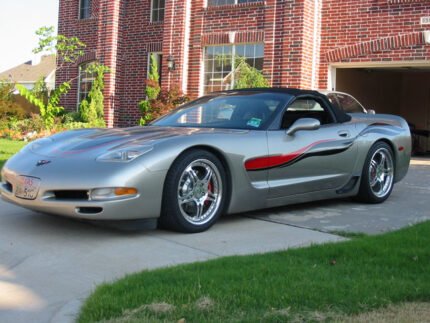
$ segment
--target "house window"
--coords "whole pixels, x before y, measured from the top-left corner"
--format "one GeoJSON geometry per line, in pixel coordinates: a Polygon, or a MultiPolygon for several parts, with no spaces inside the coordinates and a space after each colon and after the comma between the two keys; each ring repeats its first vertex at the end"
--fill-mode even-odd
{"type": "Polygon", "coordinates": [[[235,82],[235,75],[238,68],[237,63],[238,65],[239,58],[245,58],[246,63],[260,71],[263,69],[264,55],[264,44],[258,43],[260,44],[239,44],[231,45],[209,46],[205,48],[204,61],[204,92],[205,94],[210,92],[224,90],[233,89],[235,82]]]}
{"type": "Polygon", "coordinates": [[[79,14],[79,18],[82,19],[86,19],[91,17],[92,9],[92,0],[80,0],[79,14]]]}
{"type": "Polygon", "coordinates": [[[83,100],[87,98],[90,91],[93,83],[95,79],[95,74],[87,71],[88,66],[93,62],[89,62],[89,63],[82,64],[79,66],[78,95],[78,107],[82,101],[83,100]]]}
{"type": "Polygon", "coordinates": [[[162,68],[163,56],[161,52],[151,52],[153,53],[148,53],[148,63],[147,74],[147,78],[149,78],[149,75],[152,71],[151,58],[151,54],[154,57],[156,62],[158,74],[159,76],[159,83],[161,86],[161,74],[162,68]]]}
{"type": "Polygon", "coordinates": [[[216,6],[234,4],[251,3],[256,2],[260,2],[263,0],[208,0],[208,6],[216,6]]]}
{"type": "Polygon", "coordinates": [[[160,22],[164,21],[165,7],[165,0],[152,0],[151,3],[151,22],[160,22]]]}

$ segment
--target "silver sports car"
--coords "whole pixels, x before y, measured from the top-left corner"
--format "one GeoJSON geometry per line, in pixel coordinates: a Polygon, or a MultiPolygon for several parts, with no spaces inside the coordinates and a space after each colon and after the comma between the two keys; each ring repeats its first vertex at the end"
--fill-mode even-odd
{"type": "Polygon", "coordinates": [[[395,182],[400,181],[408,172],[411,150],[411,138],[407,122],[398,116],[358,113],[348,114],[331,103],[328,97],[320,92],[291,89],[251,89],[213,93],[182,106],[148,126],[122,129],[84,129],[65,132],[31,143],[7,162],[2,171],[1,195],[5,200],[36,211],[89,220],[146,220],[174,230],[186,232],[198,232],[206,230],[224,213],[234,213],[303,202],[353,196],[364,202],[379,203],[388,198],[395,182]]]}

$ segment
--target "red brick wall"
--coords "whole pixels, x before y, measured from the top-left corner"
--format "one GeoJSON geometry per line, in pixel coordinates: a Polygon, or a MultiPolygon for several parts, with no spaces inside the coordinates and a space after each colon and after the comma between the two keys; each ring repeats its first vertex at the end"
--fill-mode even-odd
{"type": "MultiPolygon", "coordinates": [[[[154,49],[161,49],[163,54],[162,87],[183,86],[183,79],[187,82],[186,91],[192,97],[197,97],[200,93],[200,75],[202,67],[203,50],[204,46],[229,43],[229,32],[236,32],[234,43],[253,43],[260,42],[265,44],[264,72],[274,86],[310,87],[313,44],[312,35],[309,31],[313,29],[313,0],[268,0],[255,3],[204,8],[204,0],[167,0],[164,24],[150,24],[150,1],[134,0],[124,1],[94,0],[93,17],[85,20],[78,20],[78,1],[61,0],[60,5],[60,19],[59,32],[68,36],[77,36],[88,44],[86,59],[81,60],[97,59],[110,67],[111,71],[106,77],[105,102],[105,114],[109,125],[113,124],[123,126],[136,124],[141,115],[136,105],[144,96],[144,82],[146,78],[148,53],[154,49]],[[166,61],[170,53],[176,61],[176,71],[168,71],[166,61]],[[183,75],[184,68],[185,45],[188,41],[189,48],[187,75],[183,75]],[[187,27],[185,20],[187,5],[191,6],[189,30],[189,39],[186,39],[187,27]]],[[[76,109],[77,92],[75,80],[72,90],[62,104],[70,109],[76,109]]],[[[77,76],[78,66],[73,66],[58,74],[58,82],[77,76]]]]}
{"type": "MultiPolygon", "coordinates": [[[[148,52],[161,50],[163,54],[162,87],[183,86],[192,98],[200,95],[203,52],[204,46],[230,43],[229,32],[236,32],[234,43],[251,43],[262,42],[265,46],[264,72],[274,86],[282,86],[308,88],[315,87],[326,88],[328,63],[345,62],[371,62],[410,60],[430,60],[430,46],[424,44],[422,31],[430,27],[420,25],[420,17],[430,15],[430,0],[349,0],[345,1],[321,0],[315,16],[315,0],[267,0],[255,3],[204,8],[204,0],[166,0],[165,23],[150,23],[150,0],[93,0],[93,18],[78,20],[78,1],[60,0],[60,13],[59,32],[68,36],[77,36],[88,44],[87,55],[81,61],[97,59],[111,68],[111,73],[106,76],[106,117],[109,125],[125,126],[137,124],[140,114],[136,104],[144,97],[145,80],[147,73],[148,52]],[[166,59],[171,53],[176,63],[176,71],[168,71],[166,59]],[[190,6],[190,24],[186,23],[187,6],[190,6]]],[[[74,66],[57,72],[57,83],[77,76],[78,66],[74,66]]],[[[76,109],[77,93],[75,80],[68,96],[63,100],[63,104],[70,109],[76,109]]]]}
{"type": "Polygon", "coordinates": [[[423,43],[422,32],[430,27],[420,24],[420,18],[424,16],[430,16],[430,2],[426,0],[352,0],[346,1],[324,0],[322,11],[321,56],[320,79],[319,86],[323,88],[327,87],[327,74],[329,62],[376,62],[430,60],[430,46],[423,43]]]}
{"type": "Polygon", "coordinates": [[[150,23],[150,1],[134,0],[123,1],[125,5],[121,15],[121,20],[120,24],[121,28],[120,47],[118,55],[121,60],[120,75],[120,79],[115,96],[120,100],[119,104],[115,109],[116,125],[127,126],[136,125],[140,117],[140,112],[137,106],[138,102],[145,97],[145,82],[147,75],[148,52],[160,52],[162,48],[163,32],[163,23],[150,23]]]}
{"type": "MultiPolygon", "coordinates": [[[[59,18],[58,33],[69,37],[76,36],[85,43],[87,44],[86,52],[88,53],[83,59],[93,60],[97,55],[97,51],[98,17],[95,13],[91,18],[82,20],[78,19],[79,11],[79,1],[70,1],[62,0],[59,4],[59,18]]],[[[66,97],[62,99],[61,104],[65,106],[70,111],[76,111],[77,107],[77,89],[78,67],[76,66],[65,65],[57,70],[56,83],[59,84],[65,81],[73,80],[72,83],[72,88],[66,97]]],[[[93,0],[93,12],[98,12],[99,0],[93,0]]],[[[58,62],[57,66],[61,66],[61,62],[58,62]]]]}
{"type": "Polygon", "coordinates": [[[311,81],[311,75],[313,43],[314,0],[270,0],[254,3],[203,8],[203,0],[193,1],[191,44],[190,49],[190,71],[188,92],[192,96],[197,96],[200,84],[199,76],[201,68],[200,64],[202,60],[203,48],[208,45],[224,44],[229,43],[229,32],[236,32],[234,43],[253,43],[260,42],[265,44],[265,50],[264,73],[273,86],[310,87],[311,81]],[[307,32],[309,28],[311,32],[304,40],[303,35],[307,32]]]}

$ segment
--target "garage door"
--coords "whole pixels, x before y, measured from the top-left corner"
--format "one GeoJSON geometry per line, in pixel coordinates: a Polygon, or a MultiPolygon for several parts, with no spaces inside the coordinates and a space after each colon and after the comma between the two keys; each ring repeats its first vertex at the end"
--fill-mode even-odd
{"type": "Polygon", "coordinates": [[[430,153],[430,67],[406,67],[384,68],[374,68],[370,67],[362,68],[336,68],[336,90],[349,93],[356,97],[367,109],[373,109],[378,113],[386,113],[399,115],[406,119],[415,133],[415,151],[418,153],[430,153]]]}

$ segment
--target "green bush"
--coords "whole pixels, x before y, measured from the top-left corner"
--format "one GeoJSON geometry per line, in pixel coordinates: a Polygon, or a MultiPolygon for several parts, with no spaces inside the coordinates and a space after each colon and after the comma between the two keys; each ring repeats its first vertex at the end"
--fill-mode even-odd
{"type": "Polygon", "coordinates": [[[93,74],[95,77],[89,93],[87,98],[86,98],[81,102],[79,110],[80,116],[81,121],[97,126],[105,127],[104,118],[104,97],[103,93],[104,85],[104,75],[110,70],[105,66],[98,63],[91,63],[87,69],[87,72],[93,74]]]}
{"type": "Polygon", "coordinates": [[[0,120],[6,119],[10,117],[14,117],[20,119],[24,118],[26,115],[25,111],[20,105],[16,103],[13,94],[15,86],[14,84],[0,81],[0,120]]]}

